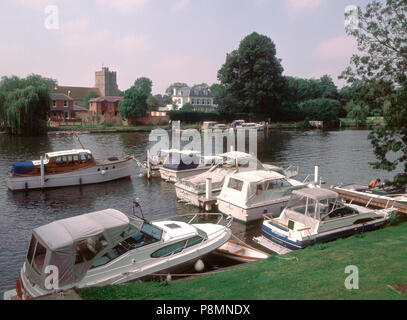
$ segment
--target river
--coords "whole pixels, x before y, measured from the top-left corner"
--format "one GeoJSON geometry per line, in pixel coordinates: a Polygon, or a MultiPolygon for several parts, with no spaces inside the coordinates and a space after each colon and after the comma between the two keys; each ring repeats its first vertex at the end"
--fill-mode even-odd
{"type": "MultiPolygon", "coordinates": [[[[37,159],[41,153],[77,148],[81,147],[73,136],[25,137],[14,137],[0,133],[0,293],[14,287],[18,272],[24,261],[32,229],[59,219],[108,208],[113,208],[126,212],[132,212],[132,198],[139,198],[146,218],[153,219],[198,211],[197,209],[177,202],[173,185],[157,179],[149,181],[139,175],[137,168],[131,178],[105,184],[40,191],[20,192],[13,193],[8,191],[5,181],[6,176],[13,162],[37,159]]],[[[322,179],[328,184],[359,182],[367,183],[375,177],[390,178],[395,174],[373,169],[368,163],[375,160],[371,144],[367,138],[369,130],[319,131],[272,130],[267,133],[258,133],[258,157],[260,161],[286,167],[291,164],[299,166],[301,176],[312,174],[315,165],[319,165],[322,179]]],[[[142,160],[145,156],[147,148],[151,145],[148,133],[118,133],[116,134],[83,134],[79,136],[85,147],[91,149],[96,158],[100,158],[130,154],[142,160]]],[[[256,235],[260,234],[260,224],[247,227],[234,222],[232,229],[235,235],[248,242],[256,235]]]]}

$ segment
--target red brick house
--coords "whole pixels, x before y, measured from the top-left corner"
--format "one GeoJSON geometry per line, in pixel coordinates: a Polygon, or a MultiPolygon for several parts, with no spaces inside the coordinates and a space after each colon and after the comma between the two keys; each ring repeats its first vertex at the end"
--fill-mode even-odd
{"type": "Polygon", "coordinates": [[[102,97],[94,98],[89,100],[89,112],[91,116],[98,116],[101,118],[102,122],[106,121],[110,122],[121,123],[122,119],[119,113],[118,109],[119,103],[125,99],[121,96],[104,96],[102,97]]]}
{"type": "Polygon", "coordinates": [[[58,93],[51,93],[50,95],[51,99],[51,103],[50,112],[49,118],[53,121],[69,121],[73,119],[77,119],[79,115],[77,114],[88,112],[86,108],[74,105],[74,101],[71,97],[64,94],[58,93]]]}

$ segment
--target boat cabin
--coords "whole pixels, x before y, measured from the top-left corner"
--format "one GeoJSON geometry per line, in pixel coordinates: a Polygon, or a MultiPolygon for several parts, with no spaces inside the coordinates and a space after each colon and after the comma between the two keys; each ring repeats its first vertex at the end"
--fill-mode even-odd
{"type": "Polygon", "coordinates": [[[201,157],[199,151],[189,150],[178,150],[174,149],[169,151],[166,159],[164,163],[163,168],[177,171],[194,169],[198,167],[201,162],[201,157]]]}
{"type": "MultiPolygon", "coordinates": [[[[44,171],[46,174],[55,173],[59,173],[71,171],[77,169],[86,167],[91,166],[95,164],[95,160],[92,155],[91,151],[79,149],[80,150],[69,150],[56,152],[46,153],[43,160],[44,166],[44,171]]],[[[30,161],[18,163],[14,163],[11,172],[12,176],[27,175],[39,175],[41,171],[41,160],[37,160],[33,161],[30,161]]]]}
{"type": "Polygon", "coordinates": [[[241,172],[230,175],[226,178],[221,192],[219,196],[220,199],[239,206],[240,207],[249,207],[255,205],[269,202],[281,198],[290,194],[294,189],[303,188],[304,184],[294,180],[289,179],[285,176],[279,173],[273,171],[259,170],[254,171],[241,172]]]}

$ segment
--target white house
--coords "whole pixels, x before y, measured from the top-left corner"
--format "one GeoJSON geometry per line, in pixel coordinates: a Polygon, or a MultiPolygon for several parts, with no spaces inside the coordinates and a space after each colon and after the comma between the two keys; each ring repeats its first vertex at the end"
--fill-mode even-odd
{"type": "Polygon", "coordinates": [[[167,105],[167,110],[173,110],[175,104],[177,110],[181,109],[184,105],[188,103],[192,104],[194,111],[200,111],[209,112],[214,110],[218,107],[214,103],[214,98],[211,92],[209,87],[204,85],[198,85],[191,88],[187,87],[174,88],[172,100],[174,105],[167,105]]]}

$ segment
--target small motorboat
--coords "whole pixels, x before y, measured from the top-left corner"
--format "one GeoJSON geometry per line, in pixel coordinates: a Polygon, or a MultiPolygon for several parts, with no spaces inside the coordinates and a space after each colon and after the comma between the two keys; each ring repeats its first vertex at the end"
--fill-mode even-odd
{"type": "Polygon", "coordinates": [[[258,243],[271,250],[276,247],[284,247],[293,250],[301,249],[319,242],[325,242],[352,235],[356,233],[374,230],[383,227],[387,223],[391,216],[393,209],[385,209],[377,210],[364,207],[353,204],[348,204],[340,199],[338,193],[327,189],[317,188],[308,188],[293,191],[290,200],[286,207],[278,218],[273,218],[264,214],[264,221],[262,227],[262,236],[253,239],[258,243]]]}
{"type": "Polygon", "coordinates": [[[226,178],[221,191],[217,199],[218,209],[223,213],[233,216],[235,220],[245,223],[264,218],[263,214],[269,213],[278,216],[287,203],[293,190],[301,189],[307,186],[305,183],[287,177],[277,172],[265,170],[254,170],[256,171],[241,172],[228,175],[226,178]]]}
{"type": "Polygon", "coordinates": [[[353,184],[340,185],[332,186],[331,189],[338,193],[341,197],[347,200],[358,203],[381,208],[392,208],[396,209],[399,213],[407,213],[407,196],[400,192],[405,192],[405,190],[401,190],[390,187],[382,186],[384,185],[378,187],[376,186],[372,188],[368,186],[370,185],[359,183],[351,183],[353,184]]]}
{"type": "Polygon", "coordinates": [[[298,168],[294,169],[291,165],[288,169],[286,169],[272,165],[261,163],[257,158],[250,154],[237,151],[233,151],[216,156],[221,158],[222,161],[204,172],[203,173],[182,179],[175,184],[177,198],[181,201],[199,207],[203,206],[204,201],[208,200],[216,200],[216,198],[220,193],[225,180],[228,175],[238,172],[257,170],[264,170],[276,172],[289,177],[293,176],[298,174],[298,168]],[[210,199],[206,195],[208,178],[211,180],[211,190],[210,199]]]}
{"type": "Polygon", "coordinates": [[[255,262],[267,259],[269,256],[268,254],[260,250],[254,248],[246,244],[237,242],[232,240],[229,240],[215,251],[215,254],[221,255],[233,260],[245,263],[255,262]]]}
{"type": "Polygon", "coordinates": [[[34,229],[25,261],[19,273],[16,288],[4,293],[4,300],[25,300],[44,296],[71,289],[119,284],[131,281],[144,279],[159,274],[175,271],[195,263],[227,242],[231,235],[230,226],[232,219],[224,217],[220,214],[212,214],[216,219],[210,219],[208,214],[199,219],[199,214],[189,215],[185,221],[179,221],[181,216],[151,222],[136,216],[128,216],[113,208],[78,216],[53,222],[44,226],[34,229]]]}
{"type": "Polygon", "coordinates": [[[133,156],[113,157],[105,159],[95,159],[90,150],[80,149],[74,149],[47,153],[39,160],[29,161],[14,163],[10,173],[6,179],[8,188],[13,191],[18,190],[39,189],[101,183],[129,177],[131,176],[134,165],[133,156]]]}

